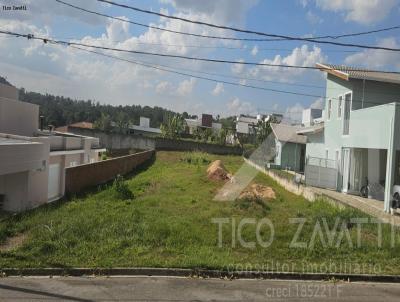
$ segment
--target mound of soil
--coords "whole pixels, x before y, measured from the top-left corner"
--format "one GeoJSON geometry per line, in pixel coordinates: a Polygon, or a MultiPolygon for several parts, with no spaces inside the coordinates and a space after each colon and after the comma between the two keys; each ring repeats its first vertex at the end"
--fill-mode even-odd
{"type": "Polygon", "coordinates": [[[214,180],[229,180],[230,178],[230,176],[223,164],[221,160],[216,160],[210,164],[207,170],[207,175],[209,179],[214,180]]]}
{"type": "Polygon", "coordinates": [[[273,189],[259,184],[253,184],[247,188],[240,194],[239,199],[262,199],[267,200],[276,199],[276,195],[273,189]]]}

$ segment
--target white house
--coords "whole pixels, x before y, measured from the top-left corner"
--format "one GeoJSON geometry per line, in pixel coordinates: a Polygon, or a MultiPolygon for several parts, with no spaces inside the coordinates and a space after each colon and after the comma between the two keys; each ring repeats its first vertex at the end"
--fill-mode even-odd
{"type": "Polygon", "coordinates": [[[305,163],[306,139],[304,136],[296,134],[300,127],[283,124],[279,124],[271,123],[271,125],[273,140],[269,140],[269,146],[273,146],[275,150],[275,155],[268,165],[271,167],[281,168],[298,172],[303,172],[305,163]]]}
{"type": "Polygon", "coordinates": [[[371,198],[384,200],[384,211],[389,211],[392,197],[393,185],[400,184],[400,87],[400,74],[395,73],[377,72],[341,66],[322,64],[316,64],[322,71],[327,73],[327,83],[324,122],[301,129],[296,133],[307,136],[306,161],[306,182],[315,185],[332,188],[350,194],[359,194],[362,187],[369,184],[371,198]]]}
{"type": "Polygon", "coordinates": [[[145,117],[140,117],[140,120],[139,125],[133,125],[129,126],[129,129],[135,134],[155,135],[157,135],[161,134],[161,132],[160,128],[156,128],[150,127],[150,119],[145,117]]]}
{"type": "Polygon", "coordinates": [[[245,115],[241,115],[236,118],[236,132],[240,134],[245,134],[250,135],[254,134],[257,127],[257,124],[261,121],[267,122],[271,120],[273,120],[278,123],[282,122],[283,116],[280,114],[271,114],[269,115],[261,115],[253,116],[245,115]]]}
{"type": "Polygon", "coordinates": [[[212,115],[207,114],[203,114],[197,119],[185,119],[189,134],[193,134],[197,128],[206,129],[210,129],[214,132],[218,133],[222,128],[222,124],[220,123],[214,122],[213,119],[212,115]]]}
{"type": "Polygon", "coordinates": [[[18,212],[58,199],[64,195],[64,168],[97,161],[99,152],[106,151],[99,148],[99,142],[97,138],[78,136],[70,134],[39,130],[39,106],[19,101],[18,96],[18,90],[12,86],[0,84],[0,206],[3,211],[18,212]]]}

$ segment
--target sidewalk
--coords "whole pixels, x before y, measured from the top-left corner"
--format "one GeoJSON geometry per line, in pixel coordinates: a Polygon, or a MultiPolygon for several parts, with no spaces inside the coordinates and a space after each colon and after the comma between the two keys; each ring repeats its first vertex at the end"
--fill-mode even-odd
{"type": "Polygon", "coordinates": [[[261,172],[271,177],[287,190],[297,195],[301,195],[309,201],[313,201],[318,198],[321,197],[327,198],[338,204],[352,207],[379,219],[386,223],[390,223],[396,226],[400,226],[400,217],[398,214],[392,215],[384,212],[384,205],[382,201],[372,199],[368,199],[331,190],[296,184],[292,181],[278,176],[267,169],[261,167],[247,159],[244,161],[261,172]]]}

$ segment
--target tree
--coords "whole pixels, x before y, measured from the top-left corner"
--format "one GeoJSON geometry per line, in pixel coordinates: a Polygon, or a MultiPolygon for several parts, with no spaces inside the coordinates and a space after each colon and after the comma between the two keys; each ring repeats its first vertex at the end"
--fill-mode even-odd
{"type": "Polygon", "coordinates": [[[257,144],[260,144],[268,138],[268,137],[272,132],[271,122],[272,123],[278,123],[278,121],[276,118],[272,117],[267,121],[259,121],[256,127],[255,128],[256,138],[257,144]]]}
{"type": "Polygon", "coordinates": [[[130,124],[129,118],[125,112],[119,112],[116,117],[115,123],[116,125],[116,129],[118,133],[124,134],[128,133],[129,128],[130,124]]]}
{"type": "Polygon", "coordinates": [[[94,124],[94,128],[98,129],[105,132],[110,132],[112,129],[111,119],[109,115],[102,113],[100,119],[96,120],[94,124]]]}
{"type": "Polygon", "coordinates": [[[182,133],[183,133],[185,128],[184,124],[184,120],[181,115],[177,114],[175,115],[168,115],[166,118],[164,123],[160,126],[161,132],[163,137],[168,138],[175,139],[181,137],[182,133]]]}

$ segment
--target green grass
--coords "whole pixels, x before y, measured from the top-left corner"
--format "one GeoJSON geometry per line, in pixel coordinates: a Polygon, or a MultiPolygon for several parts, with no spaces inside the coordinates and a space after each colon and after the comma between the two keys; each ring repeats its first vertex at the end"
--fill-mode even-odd
{"type": "MultiPolygon", "coordinates": [[[[362,232],[362,247],[349,246],[345,237],[339,246],[324,247],[319,239],[311,248],[289,248],[298,225],[289,223],[289,218],[303,218],[307,220],[298,241],[309,244],[317,221],[323,229],[323,217],[332,229],[336,218],[346,222],[352,242],[356,244],[357,228],[349,223],[351,217],[369,217],[353,209],[340,209],[323,200],[312,203],[285,190],[269,177],[259,173],[253,182],[273,187],[278,198],[272,201],[236,201],[228,202],[214,201],[213,196],[224,183],[208,181],[205,172],[207,165],[202,159],[204,155],[193,155],[197,164],[187,163],[188,154],[176,152],[158,152],[156,162],[125,181],[131,193],[131,199],[121,197],[113,184],[92,191],[83,196],[45,206],[29,212],[11,217],[7,220],[0,222],[0,242],[23,232],[28,235],[27,241],[14,251],[0,253],[0,267],[168,267],[230,269],[235,268],[293,270],[302,271],[305,264],[308,271],[320,271],[325,269],[313,265],[330,265],[327,271],[346,272],[370,272],[369,267],[377,265],[380,273],[400,274],[400,238],[397,233],[395,248],[390,248],[390,226],[383,226],[383,248],[377,246],[377,225],[364,226],[362,232]],[[271,220],[275,229],[274,241],[268,249],[258,245],[252,249],[232,244],[232,220],[237,226],[242,218],[254,218],[258,221],[266,217],[271,220]],[[222,247],[218,247],[218,225],[212,222],[212,218],[228,218],[230,223],[223,225],[222,247]]],[[[243,163],[242,157],[206,155],[209,160],[221,159],[230,172],[237,170],[243,163]]],[[[243,228],[242,236],[245,241],[256,241],[256,226],[249,224],[243,228]]],[[[270,231],[262,227],[261,236],[267,240],[270,231]]]]}

